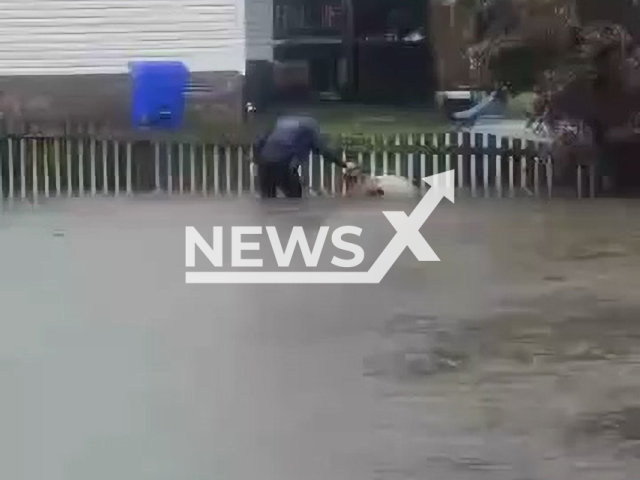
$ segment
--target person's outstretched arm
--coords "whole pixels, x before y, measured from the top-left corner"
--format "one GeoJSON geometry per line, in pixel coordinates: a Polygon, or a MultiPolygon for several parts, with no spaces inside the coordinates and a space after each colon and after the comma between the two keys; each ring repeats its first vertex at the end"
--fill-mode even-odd
{"type": "Polygon", "coordinates": [[[317,130],[314,130],[313,135],[313,147],[314,153],[321,155],[327,160],[333,163],[342,168],[348,168],[347,163],[343,161],[341,157],[337,151],[329,147],[326,142],[321,136],[317,130]]]}

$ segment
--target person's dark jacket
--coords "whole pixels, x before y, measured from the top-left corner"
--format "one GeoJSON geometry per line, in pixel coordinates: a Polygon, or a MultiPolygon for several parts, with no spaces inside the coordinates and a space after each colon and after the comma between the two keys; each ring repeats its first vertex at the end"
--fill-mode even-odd
{"type": "Polygon", "coordinates": [[[318,124],[312,117],[283,117],[278,120],[273,130],[268,134],[258,139],[255,144],[254,149],[257,163],[270,164],[278,164],[296,166],[307,161],[311,153],[319,154],[328,160],[342,166],[342,162],[336,154],[326,144],[321,137],[318,124]]]}

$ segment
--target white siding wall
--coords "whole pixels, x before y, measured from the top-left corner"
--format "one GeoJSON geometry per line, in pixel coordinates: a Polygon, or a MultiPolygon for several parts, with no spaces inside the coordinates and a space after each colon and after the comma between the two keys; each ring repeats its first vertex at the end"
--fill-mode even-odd
{"type": "Polygon", "coordinates": [[[250,60],[262,60],[273,61],[273,0],[246,0],[246,24],[247,46],[247,58],[250,60]]]}
{"type": "Polygon", "coordinates": [[[0,0],[0,76],[13,75],[79,74],[86,73],[124,73],[128,71],[128,62],[135,60],[179,60],[185,62],[192,71],[238,71],[244,73],[246,57],[244,0],[0,0]]]}

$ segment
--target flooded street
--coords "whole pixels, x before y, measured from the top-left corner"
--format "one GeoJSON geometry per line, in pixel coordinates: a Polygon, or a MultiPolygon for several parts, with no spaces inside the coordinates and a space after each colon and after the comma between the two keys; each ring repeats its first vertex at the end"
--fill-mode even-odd
{"type": "MultiPolygon", "coordinates": [[[[194,225],[203,233],[215,225],[274,225],[279,228],[357,225],[363,229],[362,246],[371,261],[395,233],[380,211],[413,208],[407,203],[369,200],[338,203],[317,199],[302,209],[266,210],[249,201],[140,199],[52,201],[35,209],[21,204],[6,209],[0,220],[0,376],[3,380],[0,414],[0,477],[19,480],[185,479],[344,480],[634,480],[640,464],[640,201],[458,200],[454,206],[443,201],[421,231],[442,262],[420,264],[407,248],[380,285],[184,285],[184,226],[194,225]]],[[[300,267],[302,259],[294,256],[293,267],[300,267]]]]}

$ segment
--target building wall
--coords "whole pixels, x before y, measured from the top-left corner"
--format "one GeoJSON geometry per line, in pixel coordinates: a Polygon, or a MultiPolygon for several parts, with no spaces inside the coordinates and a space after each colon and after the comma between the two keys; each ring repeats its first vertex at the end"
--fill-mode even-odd
{"type": "Polygon", "coordinates": [[[128,61],[148,59],[172,59],[184,61],[192,71],[244,71],[245,40],[244,0],[77,0],[0,0],[0,71],[4,75],[44,75],[126,73],[128,61]]]}
{"type": "Polygon", "coordinates": [[[246,30],[247,60],[252,61],[273,61],[274,52],[273,43],[273,0],[246,0],[245,10],[246,20],[246,30]]]}
{"type": "Polygon", "coordinates": [[[247,57],[245,93],[246,100],[261,109],[271,100],[273,90],[274,32],[273,12],[274,0],[246,0],[245,12],[246,16],[247,57]]]}
{"type": "MultiPolygon", "coordinates": [[[[182,60],[194,74],[194,78],[204,92],[188,101],[188,114],[191,118],[211,116],[239,119],[242,111],[242,77],[245,72],[248,50],[254,50],[246,39],[245,0],[0,0],[0,110],[11,123],[34,122],[42,125],[62,121],[88,121],[123,126],[128,123],[129,96],[128,62],[139,60],[182,60]]],[[[261,29],[255,28],[249,37],[255,37],[261,29]]],[[[262,0],[248,0],[252,6],[262,0]]]]}

